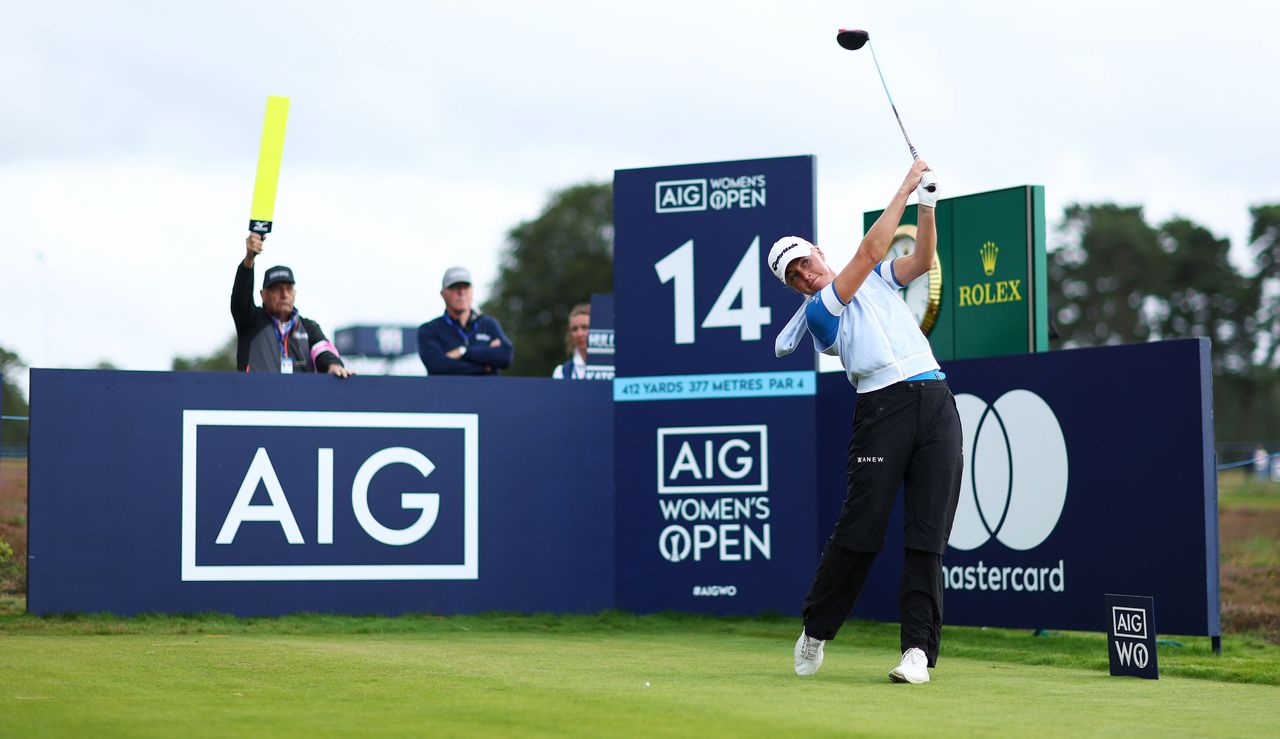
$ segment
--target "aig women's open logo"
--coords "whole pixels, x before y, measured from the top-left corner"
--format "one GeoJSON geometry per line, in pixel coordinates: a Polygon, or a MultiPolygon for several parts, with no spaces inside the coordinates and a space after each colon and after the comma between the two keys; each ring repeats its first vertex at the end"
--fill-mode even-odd
{"type": "Polygon", "coordinates": [[[186,410],[183,415],[183,452],[181,573],[183,581],[288,581],[478,579],[479,469],[477,414],[297,411],[186,410]]]}
{"type": "Polygon", "coordinates": [[[659,511],[667,525],[658,535],[658,553],[669,562],[713,560],[723,562],[750,561],[754,558],[771,559],[771,508],[768,496],[768,427],[764,424],[691,427],[666,427],[657,429],[657,486],[659,511]]]}
{"type": "Polygon", "coordinates": [[[1051,407],[1035,393],[1025,390],[1009,391],[990,405],[974,395],[961,394],[954,397],[962,424],[965,467],[959,502],[948,545],[959,550],[975,550],[993,537],[1012,550],[1026,551],[1039,546],[1054,531],[1065,505],[1069,467],[1063,432],[1051,407]]]}
{"type": "Polygon", "coordinates": [[[766,176],[762,174],[731,177],[724,176],[713,178],[659,181],[655,183],[655,213],[672,213],[714,210],[748,209],[765,207],[767,203],[766,176]]]}

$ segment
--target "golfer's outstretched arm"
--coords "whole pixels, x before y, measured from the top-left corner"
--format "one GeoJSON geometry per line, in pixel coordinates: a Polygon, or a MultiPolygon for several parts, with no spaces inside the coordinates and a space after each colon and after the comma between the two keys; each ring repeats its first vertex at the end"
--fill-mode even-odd
{"type": "Polygon", "coordinates": [[[895,259],[892,266],[895,279],[904,286],[929,271],[932,266],[936,252],[937,238],[935,208],[922,205],[917,209],[918,219],[915,249],[909,254],[895,259]]]}
{"type": "Polygon", "coordinates": [[[887,207],[868,231],[851,261],[839,272],[834,281],[834,289],[841,300],[847,303],[861,286],[872,270],[884,259],[906,206],[908,198],[915,189],[928,165],[922,160],[916,160],[887,207]]]}

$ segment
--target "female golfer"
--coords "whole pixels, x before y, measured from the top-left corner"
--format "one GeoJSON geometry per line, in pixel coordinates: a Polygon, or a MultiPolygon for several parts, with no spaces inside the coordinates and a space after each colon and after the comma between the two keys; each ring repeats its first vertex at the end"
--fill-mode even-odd
{"type": "Polygon", "coordinates": [[[961,427],[953,398],[928,342],[897,291],[928,271],[934,259],[937,239],[934,209],[938,196],[936,181],[924,161],[917,161],[848,264],[836,273],[818,247],[797,236],[777,240],[768,256],[770,269],[786,285],[808,297],[777,342],[779,356],[794,350],[807,331],[819,351],[838,355],[858,395],[848,456],[847,493],[838,522],[825,546],[803,608],[804,629],[793,651],[797,675],[815,674],[823,659],[823,642],[834,638],[855,604],[877,552],[882,549],[887,521],[899,486],[905,482],[905,562],[900,594],[901,661],[889,674],[893,682],[925,683],[937,658],[942,620],[943,586],[941,560],[955,514],[962,470],[961,427]],[[915,252],[889,261],[883,261],[912,190],[918,195],[918,231],[915,252]]]}

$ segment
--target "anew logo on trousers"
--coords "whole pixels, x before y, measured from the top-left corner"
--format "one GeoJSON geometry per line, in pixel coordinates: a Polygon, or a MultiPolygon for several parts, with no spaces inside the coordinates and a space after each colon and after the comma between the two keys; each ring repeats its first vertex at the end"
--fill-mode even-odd
{"type": "Polygon", "coordinates": [[[1051,408],[1041,397],[1027,390],[1012,390],[990,404],[971,394],[958,394],[955,400],[962,424],[965,465],[959,500],[949,545],[957,550],[974,550],[994,537],[1012,550],[1027,551],[1040,545],[1054,531],[1065,505],[1069,468],[1066,445],[1060,424],[1051,408]]]}

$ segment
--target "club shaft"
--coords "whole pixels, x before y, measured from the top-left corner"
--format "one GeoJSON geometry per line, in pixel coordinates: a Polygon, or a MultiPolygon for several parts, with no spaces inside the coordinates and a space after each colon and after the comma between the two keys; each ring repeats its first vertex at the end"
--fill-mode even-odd
{"type": "Polygon", "coordinates": [[[868,45],[871,51],[877,72],[898,124],[911,153],[913,160],[919,160],[919,156],[906,131],[888,88],[876,56],[873,43],[868,38],[868,45]]]}

